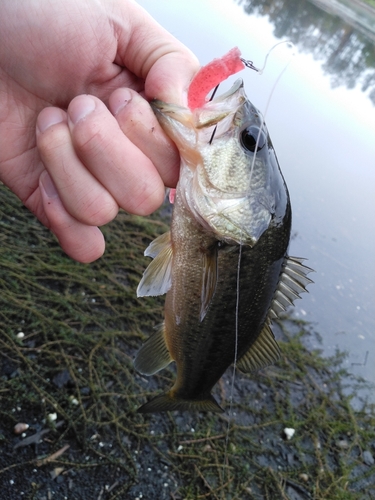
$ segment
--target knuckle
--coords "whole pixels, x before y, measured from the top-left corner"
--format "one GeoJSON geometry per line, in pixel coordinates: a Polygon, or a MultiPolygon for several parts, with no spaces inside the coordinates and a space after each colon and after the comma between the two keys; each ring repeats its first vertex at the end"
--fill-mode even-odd
{"type": "Polygon", "coordinates": [[[81,123],[76,125],[72,133],[73,139],[77,152],[87,156],[94,157],[98,155],[104,148],[106,140],[106,134],[97,120],[93,120],[88,117],[81,123]]]}
{"type": "Polygon", "coordinates": [[[67,129],[64,125],[59,125],[52,127],[41,135],[39,136],[37,141],[38,149],[45,159],[51,158],[61,154],[61,151],[66,147],[69,142],[70,138],[69,133],[67,129]]]}
{"type": "Polygon", "coordinates": [[[155,190],[155,187],[149,186],[144,191],[133,198],[129,203],[129,200],[123,208],[124,208],[132,213],[143,216],[149,215],[156,210],[161,206],[164,200],[165,193],[164,192],[164,186],[158,186],[155,190]]]}
{"type": "Polygon", "coordinates": [[[114,199],[110,196],[100,195],[102,196],[87,197],[80,200],[79,201],[75,210],[80,221],[86,224],[96,226],[101,226],[108,223],[115,218],[118,212],[118,206],[114,199]]]}

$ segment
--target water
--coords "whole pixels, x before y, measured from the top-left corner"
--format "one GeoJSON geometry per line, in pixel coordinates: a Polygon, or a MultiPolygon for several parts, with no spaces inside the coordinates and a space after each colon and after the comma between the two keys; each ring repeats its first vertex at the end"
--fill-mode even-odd
{"type": "MultiPolygon", "coordinates": [[[[260,0],[244,1],[239,5],[230,0],[182,0],[178,2],[141,0],[140,4],[161,24],[195,53],[203,65],[238,45],[244,58],[252,60],[257,67],[261,66],[269,49],[281,40],[291,39],[298,50],[274,91],[265,119],[291,196],[293,212],[293,237],[289,254],[309,258],[307,264],[317,271],[311,278],[316,282],[310,287],[310,294],[296,303],[295,314],[313,324],[322,337],[324,353],[331,356],[337,349],[348,351],[345,366],[353,373],[375,383],[375,223],[375,77],[374,35],[366,29],[358,30],[338,17],[318,9],[315,4],[299,0],[270,1],[260,0]]],[[[291,57],[291,51],[284,43],[270,55],[266,69],[262,77],[249,70],[241,72],[248,97],[264,113],[274,83],[291,57]]],[[[355,20],[361,16],[354,13],[355,20]]]]}

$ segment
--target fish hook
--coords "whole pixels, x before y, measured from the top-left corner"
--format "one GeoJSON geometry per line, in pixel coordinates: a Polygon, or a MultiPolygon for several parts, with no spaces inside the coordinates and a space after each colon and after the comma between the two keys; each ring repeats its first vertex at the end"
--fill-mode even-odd
{"type": "MultiPolygon", "coordinates": [[[[241,57],[240,59],[246,67],[254,70],[258,72],[259,72],[259,69],[255,67],[252,61],[248,60],[245,59],[241,57]]],[[[209,102],[212,101],[219,87],[220,83],[214,88],[214,89],[210,97],[209,102]]],[[[211,145],[213,141],[217,129],[217,125],[216,125],[212,133],[209,143],[211,145]]]]}
{"type": "Polygon", "coordinates": [[[252,61],[248,60],[245,59],[241,57],[242,58],[240,58],[243,63],[246,67],[256,71],[257,72],[259,72],[259,69],[255,67],[252,61]]]}
{"type": "MultiPolygon", "coordinates": [[[[213,99],[219,87],[220,83],[214,88],[214,89],[210,97],[209,101],[210,103],[213,99]]],[[[212,133],[211,137],[209,141],[210,146],[211,145],[215,135],[217,129],[217,125],[216,125],[212,133]]]]}

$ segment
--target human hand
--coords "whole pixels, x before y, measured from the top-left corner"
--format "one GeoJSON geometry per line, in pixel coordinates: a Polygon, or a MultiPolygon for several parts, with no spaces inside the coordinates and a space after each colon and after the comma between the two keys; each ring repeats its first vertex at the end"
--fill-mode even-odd
{"type": "Polygon", "coordinates": [[[146,100],[155,97],[166,101],[186,104],[185,95],[190,82],[199,67],[196,58],[180,43],[160,26],[138,5],[131,0],[65,1],[40,0],[31,2],[6,2],[2,4],[0,22],[0,178],[55,235],[64,251],[79,262],[90,262],[100,257],[104,251],[104,239],[98,227],[112,220],[120,207],[132,213],[147,215],[159,207],[164,197],[164,186],[175,186],[178,178],[179,156],[174,144],[165,136],[146,100]]]}

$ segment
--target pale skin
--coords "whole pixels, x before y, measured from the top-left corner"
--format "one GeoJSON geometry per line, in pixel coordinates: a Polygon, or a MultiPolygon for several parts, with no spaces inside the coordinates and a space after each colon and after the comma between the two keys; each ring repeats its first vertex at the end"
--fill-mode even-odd
{"type": "Polygon", "coordinates": [[[198,61],[190,51],[159,25],[140,7],[131,0],[29,0],[2,2],[0,10],[0,178],[38,219],[54,233],[64,251],[75,260],[87,263],[99,258],[104,252],[105,242],[99,227],[115,218],[120,207],[137,215],[147,215],[159,207],[163,200],[165,186],[175,187],[179,171],[179,155],[174,145],[162,131],[148,103],[154,97],[186,106],[186,94],[190,81],[199,68],[198,61]]]}

